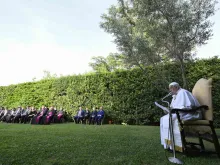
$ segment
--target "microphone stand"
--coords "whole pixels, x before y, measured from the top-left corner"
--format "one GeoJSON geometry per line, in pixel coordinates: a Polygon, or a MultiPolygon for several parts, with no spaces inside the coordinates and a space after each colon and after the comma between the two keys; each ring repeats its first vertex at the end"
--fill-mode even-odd
{"type": "Polygon", "coordinates": [[[171,142],[173,151],[173,157],[169,157],[168,160],[173,163],[178,164],[183,164],[183,163],[180,159],[176,158],[175,143],[174,135],[173,131],[173,127],[172,114],[172,110],[170,109],[170,105],[168,101],[165,101],[163,100],[172,94],[170,92],[169,94],[165,96],[165,97],[161,99],[161,101],[168,104],[169,114],[169,130],[171,138],[171,142]]]}

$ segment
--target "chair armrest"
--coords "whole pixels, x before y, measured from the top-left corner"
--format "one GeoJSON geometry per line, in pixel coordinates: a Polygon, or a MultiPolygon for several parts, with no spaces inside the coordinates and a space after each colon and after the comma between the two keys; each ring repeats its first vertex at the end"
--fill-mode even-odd
{"type": "Polygon", "coordinates": [[[201,106],[191,109],[171,109],[172,112],[177,112],[175,113],[184,112],[195,112],[201,110],[208,110],[208,106],[206,105],[201,105],[201,106]]]}
{"type": "Polygon", "coordinates": [[[171,112],[175,112],[177,116],[177,118],[179,122],[181,125],[182,126],[183,126],[183,122],[181,121],[179,112],[186,112],[186,113],[199,111],[204,110],[208,110],[208,106],[206,105],[201,105],[201,106],[191,109],[185,110],[187,109],[172,109],[171,112]]]}

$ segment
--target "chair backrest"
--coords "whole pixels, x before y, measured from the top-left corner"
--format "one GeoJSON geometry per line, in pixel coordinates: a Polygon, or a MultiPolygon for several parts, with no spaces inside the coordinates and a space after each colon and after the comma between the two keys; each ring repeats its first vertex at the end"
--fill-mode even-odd
{"type": "Polygon", "coordinates": [[[196,97],[200,104],[201,105],[206,105],[208,106],[208,110],[204,111],[203,114],[203,118],[206,120],[213,120],[213,114],[212,97],[212,79],[208,79],[200,78],[196,83],[192,91],[192,94],[196,97]]]}

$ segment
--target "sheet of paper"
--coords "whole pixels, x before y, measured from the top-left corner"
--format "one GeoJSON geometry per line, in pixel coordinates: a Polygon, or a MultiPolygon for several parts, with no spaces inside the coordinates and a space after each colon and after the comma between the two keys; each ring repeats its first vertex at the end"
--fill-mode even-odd
{"type": "Polygon", "coordinates": [[[168,108],[161,105],[156,102],[155,101],[155,105],[162,109],[163,110],[169,113],[169,109],[168,108]]]}

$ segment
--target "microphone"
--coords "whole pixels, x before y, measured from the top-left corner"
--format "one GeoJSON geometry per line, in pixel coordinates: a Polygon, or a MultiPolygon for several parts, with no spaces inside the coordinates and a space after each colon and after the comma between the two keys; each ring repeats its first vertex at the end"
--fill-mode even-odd
{"type": "Polygon", "coordinates": [[[166,98],[172,95],[172,92],[169,93],[161,99],[162,101],[166,98]]]}
{"type": "Polygon", "coordinates": [[[169,102],[164,100],[166,98],[170,96],[171,94],[172,96],[172,92],[169,93],[161,99],[162,102],[167,103],[168,109],[170,107],[170,103],[169,102]]]}

